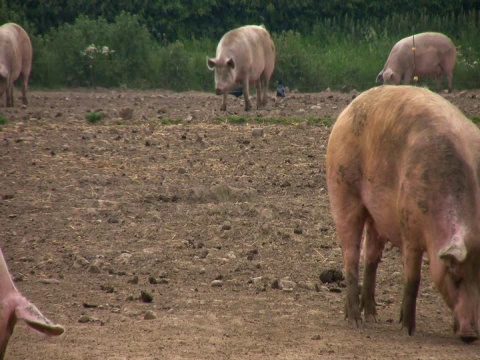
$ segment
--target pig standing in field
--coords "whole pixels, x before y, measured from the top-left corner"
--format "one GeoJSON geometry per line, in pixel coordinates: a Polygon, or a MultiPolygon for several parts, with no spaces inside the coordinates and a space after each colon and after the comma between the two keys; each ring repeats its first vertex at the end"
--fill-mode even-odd
{"type": "Polygon", "coordinates": [[[275,62],[275,49],[274,44],[267,30],[262,26],[258,26],[250,25],[241,27],[230,31],[225,34],[220,41],[217,47],[215,59],[207,58],[207,65],[210,70],[215,70],[215,88],[218,95],[223,94],[223,99],[221,110],[225,111],[228,92],[236,83],[241,83],[243,88],[245,103],[245,111],[252,109],[249,98],[249,83],[254,83],[257,91],[257,108],[264,107],[267,103],[267,93],[269,81],[274,70],[275,62]]]}
{"type": "Polygon", "coordinates": [[[440,33],[430,32],[425,32],[412,36],[404,38],[395,44],[391,51],[382,71],[377,75],[377,83],[382,81],[386,84],[393,84],[398,85],[403,78],[405,84],[409,84],[412,76],[425,77],[436,77],[436,88],[439,92],[443,73],[447,77],[448,83],[448,91],[451,92],[452,88],[453,71],[456,61],[457,52],[454,45],[448,37],[440,33]]]}
{"type": "Polygon", "coordinates": [[[6,95],[6,106],[9,107],[14,105],[13,89],[15,80],[21,75],[22,79],[22,101],[27,106],[28,102],[26,95],[32,60],[32,47],[30,39],[28,35],[24,29],[18,25],[13,23],[7,23],[0,27],[0,97],[5,91],[6,95]]]}
{"type": "Polygon", "coordinates": [[[479,334],[480,282],[480,130],[454,106],[439,95],[419,87],[386,85],[371,89],[358,96],[339,116],[331,131],[326,156],[327,181],[332,213],[343,255],[347,287],[345,317],[358,324],[363,309],[366,321],[374,321],[377,313],[374,294],[377,268],[387,240],[401,249],[404,267],[404,291],[400,317],[403,327],[411,335],[415,328],[416,301],[421,275],[422,255],[426,252],[430,262],[431,276],[447,304],[453,310],[455,331],[465,343],[477,339],[479,334]],[[365,257],[363,286],[359,297],[359,266],[362,236],[365,227],[364,249],[365,257]]]}
{"type": "Polygon", "coordinates": [[[19,293],[11,279],[2,251],[0,250],[0,360],[4,359],[7,346],[9,339],[13,332],[15,324],[19,320],[23,320],[32,328],[47,335],[54,336],[60,335],[65,331],[62,326],[54,324],[49,320],[31,303],[19,293]]]}

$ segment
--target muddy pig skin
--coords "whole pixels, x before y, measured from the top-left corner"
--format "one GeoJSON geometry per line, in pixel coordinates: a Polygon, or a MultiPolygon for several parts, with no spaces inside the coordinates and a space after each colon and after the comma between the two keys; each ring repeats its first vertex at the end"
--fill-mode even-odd
{"type": "Polygon", "coordinates": [[[425,252],[428,257],[432,279],[454,315],[454,330],[466,343],[478,339],[478,318],[480,299],[480,148],[480,130],[455,107],[441,96],[426,89],[417,87],[384,85],[362,93],[340,114],[332,129],[327,148],[326,162],[327,180],[331,209],[343,257],[347,287],[345,317],[358,325],[363,310],[366,322],[376,320],[375,286],[377,269],[386,241],[401,249],[404,268],[404,290],[400,317],[402,326],[411,336],[415,329],[416,302],[421,275],[422,256],[425,252]],[[365,228],[363,289],[359,293],[359,268],[362,234],[365,228]]]}
{"type": "Polygon", "coordinates": [[[404,38],[395,44],[390,53],[382,71],[377,75],[377,83],[382,81],[386,84],[393,84],[398,85],[403,78],[404,84],[408,85],[413,77],[436,77],[436,91],[440,90],[442,75],[445,75],[448,81],[448,89],[451,93],[452,87],[453,70],[455,66],[457,53],[454,45],[448,37],[440,33],[430,32],[425,32],[404,38]]]}
{"type": "Polygon", "coordinates": [[[245,111],[252,109],[249,98],[249,83],[255,84],[257,97],[257,109],[267,106],[267,93],[269,82],[275,66],[275,49],[274,44],[268,31],[263,26],[247,25],[227,32],[221,39],[217,47],[216,54],[216,58],[207,58],[207,65],[209,69],[215,71],[215,88],[218,95],[223,94],[223,99],[221,110],[225,111],[228,92],[236,83],[241,83],[243,88],[245,103],[245,111]]]}
{"type": "Polygon", "coordinates": [[[8,23],[0,26],[0,96],[6,93],[6,107],[14,106],[14,98],[13,93],[14,83],[21,75],[22,83],[22,101],[25,106],[28,102],[26,95],[31,68],[32,58],[32,47],[30,39],[28,35],[24,29],[18,25],[13,23],[8,23]]]}
{"type": "Polygon", "coordinates": [[[19,320],[25,321],[29,326],[38,331],[47,335],[52,336],[60,335],[64,332],[64,328],[51,322],[31,303],[19,293],[11,279],[2,251],[0,250],[0,360],[4,359],[7,346],[9,339],[13,332],[15,324],[19,320]]]}

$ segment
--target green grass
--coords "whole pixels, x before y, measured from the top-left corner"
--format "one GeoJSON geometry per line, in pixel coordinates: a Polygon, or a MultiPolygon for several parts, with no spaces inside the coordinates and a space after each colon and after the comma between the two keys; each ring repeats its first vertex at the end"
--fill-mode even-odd
{"type": "Polygon", "coordinates": [[[0,125],[6,125],[8,122],[7,118],[6,118],[2,115],[0,115],[0,125]]]}
{"type": "Polygon", "coordinates": [[[328,117],[318,118],[310,118],[312,117],[307,118],[307,122],[317,125],[323,125],[327,127],[329,127],[333,125],[336,119],[334,117],[330,117],[326,116],[328,117]]]}
{"type": "Polygon", "coordinates": [[[471,121],[475,123],[475,124],[479,124],[480,122],[480,116],[478,115],[473,115],[471,116],[470,117],[471,121]]]}
{"type": "Polygon", "coordinates": [[[160,119],[160,123],[163,125],[177,125],[182,123],[182,120],[176,119],[172,119],[168,117],[167,117],[160,119]]]}
{"type": "Polygon", "coordinates": [[[86,114],[86,119],[88,123],[94,124],[98,122],[103,118],[103,114],[99,112],[90,112],[86,114]]]}
{"type": "Polygon", "coordinates": [[[234,124],[242,124],[246,122],[247,122],[247,117],[241,116],[230,115],[228,116],[222,117],[218,117],[217,120],[219,121],[226,122],[234,124]]]}

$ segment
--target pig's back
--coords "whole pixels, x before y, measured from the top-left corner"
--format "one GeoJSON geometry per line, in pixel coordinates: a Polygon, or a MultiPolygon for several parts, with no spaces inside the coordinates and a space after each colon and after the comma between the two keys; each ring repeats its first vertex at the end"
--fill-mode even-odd
{"type": "Polygon", "coordinates": [[[425,46],[429,45],[431,46],[435,46],[440,49],[448,50],[450,49],[454,49],[454,45],[450,38],[445,35],[440,33],[430,32],[421,33],[415,36],[415,44],[417,44],[425,46]]]}
{"type": "Polygon", "coordinates": [[[354,100],[339,116],[332,131],[332,136],[336,137],[335,132],[340,132],[342,137],[349,138],[353,142],[363,146],[366,152],[369,148],[369,143],[374,143],[381,149],[386,150],[392,144],[401,149],[408,150],[407,144],[411,145],[425,136],[431,135],[448,134],[447,136],[467,138],[471,135],[478,138],[478,129],[454,106],[441,96],[423,88],[410,86],[402,86],[384,85],[369,90],[363,93],[354,100]]]}
{"type": "Polygon", "coordinates": [[[0,61],[3,65],[7,66],[9,70],[13,67],[15,60],[19,56],[18,51],[18,47],[15,46],[16,42],[15,33],[11,27],[4,25],[0,27],[0,61]]]}
{"type": "Polygon", "coordinates": [[[478,157],[480,153],[480,131],[460,111],[439,95],[422,88],[407,86],[387,86],[372,89],[360,95],[340,115],[332,130],[327,151],[327,164],[331,174],[335,174],[335,168],[342,169],[344,181],[350,192],[362,200],[376,222],[381,232],[387,234],[392,240],[399,235],[399,223],[391,219],[397,219],[399,207],[407,207],[406,202],[415,201],[415,210],[423,214],[423,210],[431,208],[450,195],[463,203],[461,211],[474,211],[474,199],[478,192],[478,157]]]}
{"type": "Polygon", "coordinates": [[[10,28],[15,39],[16,44],[18,48],[20,59],[22,66],[22,72],[28,75],[31,69],[32,55],[32,47],[30,38],[27,33],[22,27],[17,24],[13,23],[5,24],[10,28]]]}
{"type": "Polygon", "coordinates": [[[8,23],[0,26],[0,61],[8,67],[16,80],[21,72],[28,76],[31,70],[32,52],[32,48],[30,39],[25,31],[19,25],[12,23],[8,23]]]}
{"type": "Polygon", "coordinates": [[[220,41],[217,48],[217,58],[221,57],[222,55],[239,57],[240,56],[248,54],[257,55],[255,58],[258,58],[258,55],[265,57],[269,54],[275,51],[274,48],[273,42],[268,32],[264,27],[255,25],[248,25],[230,31],[225,34],[220,41]]]}
{"type": "Polygon", "coordinates": [[[413,55],[412,49],[415,48],[416,56],[421,56],[423,52],[431,51],[433,48],[437,54],[444,54],[451,53],[456,55],[456,50],[454,45],[450,38],[443,34],[434,32],[425,32],[410,36],[405,38],[401,40],[395,45],[398,53],[404,54],[409,56],[413,55]]]}

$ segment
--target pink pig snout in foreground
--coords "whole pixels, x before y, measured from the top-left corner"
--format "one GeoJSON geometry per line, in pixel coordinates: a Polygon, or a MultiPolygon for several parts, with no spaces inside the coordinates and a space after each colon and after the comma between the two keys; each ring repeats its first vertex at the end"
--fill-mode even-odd
{"type": "Polygon", "coordinates": [[[19,293],[12,281],[1,249],[0,250],[0,360],[4,359],[7,346],[9,339],[13,332],[15,324],[19,320],[23,320],[32,328],[40,332],[50,336],[57,336],[64,333],[64,327],[53,323],[49,320],[31,303],[19,293]]]}
{"type": "Polygon", "coordinates": [[[408,86],[386,86],[372,88],[358,96],[339,116],[331,131],[326,154],[327,183],[332,213],[342,251],[347,285],[345,317],[355,323],[361,322],[362,311],[366,321],[376,321],[375,285],[377,269],[387,240],[401,249],[404,272],[404,289],[400,315],[402,326],[411,336],[415,330],[416,302],[420,282],[423,253],[427,254],[432,279],[454,316],[454,330],[465,343],[479,338],[480,271],[480,130],[455,107],[441,96],[426,89],[408,86]],[[363,287],[359,288],[359,267],[362,236],[365,229],[363,287]]]}

